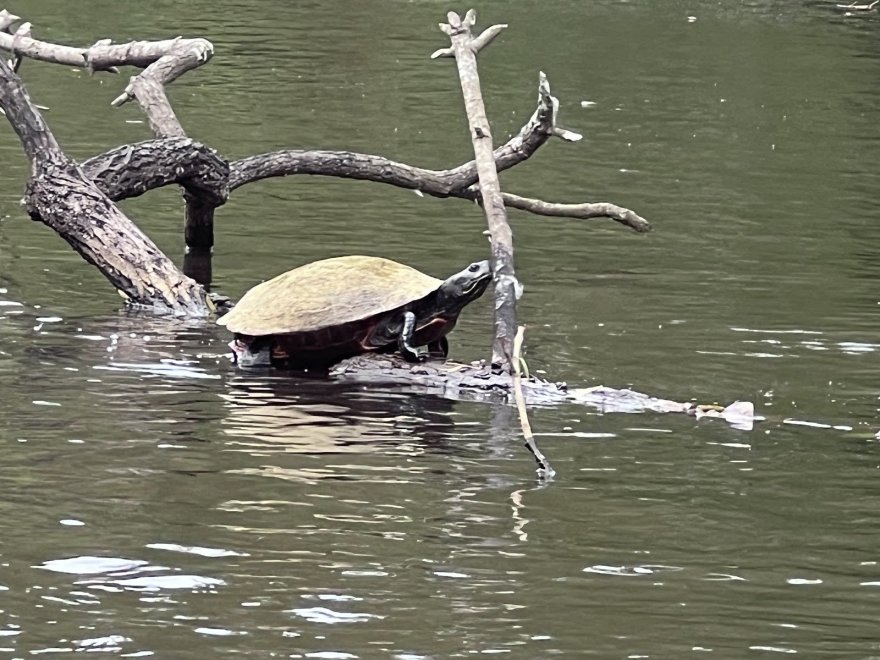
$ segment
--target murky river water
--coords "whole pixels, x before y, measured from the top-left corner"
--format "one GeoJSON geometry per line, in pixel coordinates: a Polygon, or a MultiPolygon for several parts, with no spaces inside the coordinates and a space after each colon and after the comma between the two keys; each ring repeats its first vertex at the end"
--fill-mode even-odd
{"type": "MultiPolygon", "coordinates": [[[[539,488],[510,409],[235,369],[226,356],[226,333],[215,326],[126,314],[103,279],[18,206],[28,166],[10,130],[0,127],[0,507],[0,655],[12,658],[95,650],[126,657],[207,658],[226,656],[414,659],[505,653],[508,657],[731,658],[793,654],[816,658],[880,658],[880,498],[878,277],[880,273],[880,15],[846,16],[830,2],[602,2],[485,2],[480,23],[509,22],[511,27],[481,58],[485,92],[498,139],[516,131],[532,111],[539,69],[563,102],[559,123],[586,135],[580,144],[553,143],[502,179],[510,191],[561,201],[606,200],[629,206],[652,220],[656,232],[640,237],[603,220],[590,223],[513,214],[530,366],[571,384],[627,386],[669,398],[723,402],[749,398],[768,419],[750,432],[684,416],[601,414],[575,405],[534,411],[532,422],[559,475],[539,488]]],[[[436,28],[448,6],[429,2],[156,3],[35,1],[8,3],[43,38],[77,44],[187,34],[212,39],[218,53],[209,65],[174,84],[171,97],[189,133],[233,157],[284,147],[350,148],[439,169],[459,163],[470,154],[456,79],[450,62],[426,59],[446,38],[436,28]]],[[[480,212],[465,201],[428,199],[374,184],[304,178],[270,181],[239,190],[218,216],[215,287],[235,297],[260,279],[312,259],[343,253],[382,254],[443,275],[487,253],[480,212]]],[[[21,73],[64,146],[79,159],[149,134],[136,108],[108,108],[125,81],[26,61],[21,73]]],[[[181,205],[174,189],[126,203],[125,208],[171,255],[181,255],[181,205]]],[[[454,357],[473,360],[489,351],[491,306],[487,299],[469,307],[452,338],[454,357]]]]}

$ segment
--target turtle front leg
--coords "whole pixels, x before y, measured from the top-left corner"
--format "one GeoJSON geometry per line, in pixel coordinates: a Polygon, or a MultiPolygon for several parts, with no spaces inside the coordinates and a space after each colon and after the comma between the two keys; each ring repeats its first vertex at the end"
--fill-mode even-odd
{"type": "Polygon", "coordinates": [[[408,362],[421,362],[425,357],[411,344],[416,326],[416,316],[412,311],[406,311],[403,316],[403,325],[398,340],[399,351],[408,362]]]}

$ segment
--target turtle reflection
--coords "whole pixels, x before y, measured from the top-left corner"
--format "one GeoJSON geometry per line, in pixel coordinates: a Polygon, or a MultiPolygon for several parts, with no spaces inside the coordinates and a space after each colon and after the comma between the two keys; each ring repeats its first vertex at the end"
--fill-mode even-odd
{"type": "Polygon", "coordinates": [[[371,453],[417,455],[450,447],[455,425],[451,415],[456,402],[434,397],[412,396],[411,392],[380,388],[368,388],[320,379],[257,377],[232,378],[225,393],[220,394],[226,409],[222,424],[227,449],[253,454],[268,455],[289,453],[302,454],[326,454],[371,453]]]}

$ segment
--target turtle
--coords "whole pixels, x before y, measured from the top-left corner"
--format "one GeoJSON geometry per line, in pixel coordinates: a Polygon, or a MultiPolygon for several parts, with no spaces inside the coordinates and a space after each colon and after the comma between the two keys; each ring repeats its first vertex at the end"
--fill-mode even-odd
{"type": "Polygon", "coordinates": [[[233,348],[240,363],[268,349],[271,365],[297,369],[326,368],[345,358],[372,351],[388,352],[398,350],[407,361],[415,362],[434,356],[446,357],[448,353],[447,335],[454,327],[463,307],[483,294],[491,278],[489,261],[477,261],[442,281],[409,266],[379,256],[347,255],[310,262],[250,288],[232,309],[216,322],[234,332],[233,348]]]}

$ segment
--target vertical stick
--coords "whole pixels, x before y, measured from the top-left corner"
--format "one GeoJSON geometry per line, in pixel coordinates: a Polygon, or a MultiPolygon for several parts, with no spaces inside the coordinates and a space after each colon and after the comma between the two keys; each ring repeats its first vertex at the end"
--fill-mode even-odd
{"type": "Polygon", "coordinates": [[[537,470],[540,476],[547,478],[552,478],[555,472],[535,443],[529,420],[522,387],[521,372],[521,351],[525,330],[524,326],[519,326],[514,340],[513,356],[513,384],[515,400],[520,420],[526,447],[534,457],[538,467],[537,470]]]}
{"type": "Polygon", "coordinates": [[[490,42],[506,25],[494,25],[473,39],[470,28],[475,24],[475,11],[470,9],[463,20],[454,12],[448,12],[448,24],[440,24],[440,28],[451,38],[451,48],[435,52],[432,57],[455,56],[468,119],[478,173],[482,203],[490,233],[492,263],[495,286],[495,332],[492,353],[492,365],[512,370],[513,341],[516,331],[516,317],[517,283],[513,263],[513,243],[494,159],[492,136],[483,101],[475,54],[490,42]]]}

